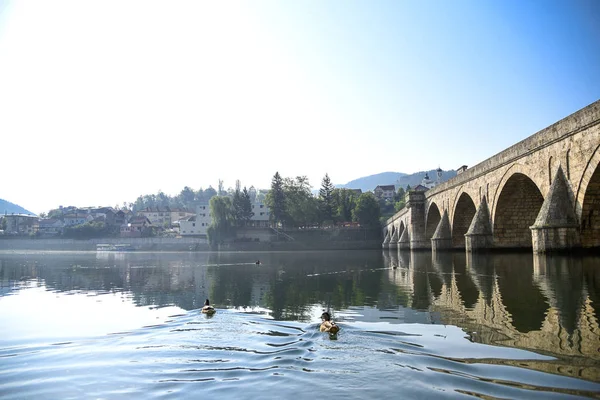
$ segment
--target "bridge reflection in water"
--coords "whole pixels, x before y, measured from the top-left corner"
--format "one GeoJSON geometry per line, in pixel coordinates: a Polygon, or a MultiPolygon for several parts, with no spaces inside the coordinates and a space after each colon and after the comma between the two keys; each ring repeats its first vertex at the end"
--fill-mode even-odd
{"type": "Polygon", "coordinates": [[[558,357],[552,361],[498,361],[502,364],[514,364],[542,371],[567,375],[600,382],[600,329],[599,325],[600,301],[600,257],[574,257],[521,254],[477,254],[399,251],[392,249],[383,251],[383,257],[389,268],[390,281],[410,292],[407,306],[440,314],[443,323],[462,327],[474,342],[532,350],[538,353],[558,357]]]}

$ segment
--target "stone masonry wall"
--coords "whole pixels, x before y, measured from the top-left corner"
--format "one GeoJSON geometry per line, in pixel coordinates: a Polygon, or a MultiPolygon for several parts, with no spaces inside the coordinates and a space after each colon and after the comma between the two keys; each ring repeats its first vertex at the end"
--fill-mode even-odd
{"type": "MultiPolygon", "coordinates": [[[[451,225],[455,226],[454,219],[466,218],[463,207],[458,207],[459,198],[464,194],[478,207],[483,196],[487,197],[493,229],[496,230],[495,222],[499,216],[501,222],[497,236],[501,243],[526,243],[524,236],[525,219],[519,223],[524,216],[528,224],[531,214],[540,201],[534,190],[524,189],[518,200],[524,204],[515,203],[500,205],[501,196],[511,177],[517,173],[525,175],[541,194],[542,200],[546,197],[552,180],[559,166],[562,166],[569,183],[569,190],[579,222],[590,217],[589,210],[593,210],[591,216],[592,226],[582,239],[583,247],[592,245],[600,246],[600,221],[598,199],[600,195],[596,181],[600,179],[594,175],[600,163],[600,100],[546,128],[469,169],[446,182],[426,192],[425,211],[432,202],[438,206],[440,214],[447,210],[451,225]],[[514,213],[504,209],[505,206],[515,207],[514,213]],[[587,210],[584,216],[584,198],[587,205],[587,210]],[[517,228],[517,233],[509,231],[517,228]]],[[[388,224],[396,222],[402,215],[406,215],[406,210],[402,210],[397,214],[388,220],[388,224]]],[[[425,224],[425,218],[419,222],[408,217],[407,224],[425,224]]],[[[526,245],[531,246],[531,233],[526,245]]]]}

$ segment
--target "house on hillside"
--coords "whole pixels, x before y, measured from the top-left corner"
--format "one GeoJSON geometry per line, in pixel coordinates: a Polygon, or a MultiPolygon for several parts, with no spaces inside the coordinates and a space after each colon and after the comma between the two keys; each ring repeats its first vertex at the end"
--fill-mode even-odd
{"type": "Polygon", "coordinates": [[[171,208],[170,211],[170,220],[172,225],[179,221],[181,221],[189,218],[196,215],[195,212],[184,208],[171,208]]]}
{"type": "Polygon", "coordinates": [[[57,236],[62,234],[65,225],[63,221],[56,219],[51,218],[49,219],[39,219],[39,234],[43,236],[57,236]]]}
{"type": "Polygon", "coordinates": [[[393,199],[395,195],[395,185],[378,185],[374,190],[375,197],[379,199],[389,200],[393,200],[393,199]]]}
{"type": "Polygon", "coordinates": [[[158,227],[171,226],[171,209],[168,207],[147,207],[147,208],[137,211],[136,215],[146,217],[150,221],[152,225],[158,227]]]}
{"type": "Polygon", "coordinates": [[[151,222],[147,217],[143,216],[134,216],[127,223],[123,224],[120,228],[120,237],[146,237],[150,236],[152,232],[153,226],[151,222]]]}
{"type": "Polygon", "coordinates": [[[114,222],[116,226],[121,226],[129,220],[133,215],[132,211],[125,209],[127,210],[119,210],[115,212],[115,218],[114,222]]]}
{"type": "Polygon", "coordinates": [[[429,188],[420,184],[410,190],[413,191],[420,192],[424,192],[428,190],[429,190],[429,188]]]}
{"type": "Polygon", "coordinates": [[[76,213],[65,214],[63,217],[64,227],[68,227],[80,225],[94,220],[94,217],[90,214],[86,212],[85,213],[75,212],[76,213]]]}

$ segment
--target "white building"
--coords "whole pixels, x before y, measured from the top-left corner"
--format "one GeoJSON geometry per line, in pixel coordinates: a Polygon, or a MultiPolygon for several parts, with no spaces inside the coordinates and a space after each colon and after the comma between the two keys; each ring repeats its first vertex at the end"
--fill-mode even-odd
{"type": "Polygon", "coordinates": [[[268,208],[265,204],[261,202],[256,203],[252,204],[252,212],[255,214],[251,218],[249,222],[249,226],[260,227],[268,227],[269,222],[270,212],[268,208]]]}
{"type": "Polygon", "coordinates": [[[443,171],[439,168],[436,170],[437,180],[433,181],[429,176],[427,172],[426,172],[424,177],[421,183],[421,185],[429,189],[430,189],[436,186],[441,183],[441,179],[443,171]]]}
{"type": "MultiPolygon", "coordinates": [[[[210,209],[208,204],[197,205],[195,216],[185,219],[179,221],[180,228],[179,228],[181,236],[206,236],[208,228],[212,222],[212,218],[210,215],[210,209]]],[[[252,211],[254,214],[250,220],[248,225],[254,227],[268,227],[270,212],[267,206],[261,202],[257,202],[252,205],[252,211]]]]}
{"type": "Polygon", "coordinates": [[[375,197],[386,200],[393,200],[396,191],[395,186],[396,185],[378,185],[374,190],[375,197]]]}

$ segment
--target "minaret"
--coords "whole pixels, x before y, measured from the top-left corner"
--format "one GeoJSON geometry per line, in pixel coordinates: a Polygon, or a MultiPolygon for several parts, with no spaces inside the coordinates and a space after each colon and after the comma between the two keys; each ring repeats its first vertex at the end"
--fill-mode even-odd
{"type": "Polygon", "coordinates": [[[438,186],[441,182],[441,180],[443,172],[439,166],[437,170],[436,169],[437,175],[437,184],[438,186]]]}
{"type": "Polygon", "coordinates": [[[426,171],[424,178],[422,180],[421,185],[428,188],[431,188],[431,182],[427,172],[426,171]]]}

